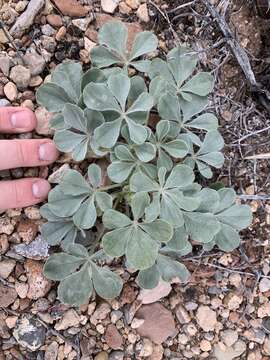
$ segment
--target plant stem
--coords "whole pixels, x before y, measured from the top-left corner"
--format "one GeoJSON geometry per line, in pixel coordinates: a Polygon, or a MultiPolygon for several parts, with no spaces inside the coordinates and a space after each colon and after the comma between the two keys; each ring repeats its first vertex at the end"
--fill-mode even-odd
{"type": "Polygon", "coordinates": [[[101,187],[100,190],[105,191],[116,188],[122,187],[125,185],[121,184],[113,184],[115,185],[104,186],[106,187],[101,187]]]}

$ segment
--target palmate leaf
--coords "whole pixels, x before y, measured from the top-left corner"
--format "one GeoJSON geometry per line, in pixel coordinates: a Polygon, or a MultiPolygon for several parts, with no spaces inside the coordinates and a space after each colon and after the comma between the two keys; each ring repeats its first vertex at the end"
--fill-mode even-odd
{"type": "Polygon", "coordinates": [[[135,60],[146,54],[155,51],[159,42],[156,37],[152,32],[148,31],[141,32],[136,35],[130,52],[128,51],[127,46],[128,31],[126,26],[121,21],[113,21],[105,24],[100,30],[98,40],[100,45],[93,48],[91,52],[91,59],[94,65],[100,68],[102,68],[117,64],[127,69],[130,65],[140,71],[145,72],[149,70],[150,65],[150,61],[144,60],[135,60]]]}

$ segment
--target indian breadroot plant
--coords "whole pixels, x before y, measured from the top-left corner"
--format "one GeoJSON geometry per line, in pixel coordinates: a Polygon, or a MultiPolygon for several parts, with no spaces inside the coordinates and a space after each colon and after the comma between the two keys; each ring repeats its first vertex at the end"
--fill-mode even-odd
{"type": "Polygon", "coordinates": [[[36,94],[38,103],[54,114],[51,125],[55,130],[54,140],[59,150],[70,153],[75,162],[80,162],[81,171],[70,169],[65,172],[60,182],[49,194],[48,203],[41,208],[41,214],[48,220],[42,227],[42,234],[51,246],[60,246],[62,251],[50,255],[43,270],[48,278],[59,281],[58,296],[62,302],[73,305],[85,304],[94,291],[100,296],[107,299],[119,296],[123,284],[119,275],[108,268],[114,258],[123,258],[125,266],[137,272],[137,282],[143,288],[150,289],[155,287],[161,279],[169,282],[176,279],[185,283],[189,277],[189,272],[180,259],[192,251],[192,244],[200,245],[206,250],[210,250],[216,246],[223,251],[233,251],[240,243],[239,231],[250,225],[251,213],[249,206],[237,204],[235,191],[225,187],[218,190],[203,188],[199,183],[202,178],[210,179],[213,175],[213,169],[221,168],[224,161],[222,150],[224,143],[218,129],[218,121],[215,115],[206,111],[208,96],[214,87],[212,74],[197,71],[197,57],[190,49],[179,46],[169,52],[166,59],[153,58],[158,42],[154,34],[147,31],[137,34],[130,52],[127,48],[127,28],[120,22],[109,22],[103,26],[99,33],[99,45],[91,51],[92,68],[83,73],[80,63],[66,62],[56,67],[50,81],[41,86],[36,94]],[[107,180],[104,184],[104,166],[99,166],[101,158],[105,159],[107,180]]]}

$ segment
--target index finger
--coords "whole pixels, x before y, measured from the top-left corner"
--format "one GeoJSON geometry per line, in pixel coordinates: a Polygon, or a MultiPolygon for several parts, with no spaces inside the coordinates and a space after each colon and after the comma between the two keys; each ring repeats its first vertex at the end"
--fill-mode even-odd
{"type": "Polygon", "coordinates": [[[34,113],[30,109],[22,107],[2,107],[0,110],[0,133],[19,133],[31,131],[36,128],[36,118],[34,113]]]}

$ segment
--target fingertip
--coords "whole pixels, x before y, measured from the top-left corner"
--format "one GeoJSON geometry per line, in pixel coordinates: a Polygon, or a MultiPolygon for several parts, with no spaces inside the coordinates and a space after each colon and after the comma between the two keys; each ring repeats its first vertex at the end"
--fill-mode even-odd
{"type": "Polygon", "coordinates": [[[43,179],[38,179],[38,180],[33,182],[32,187],[32,193],[34,197],[35,198],[41,200],[47,198],[49,192],[51,188],[51,187],[48,181],[43,179]]]}
{"type": "Polygon", "coordinates": [[[37,127],[37,122],[35,114],[29,109],[25,107],[4,107],[0,109],[0,132],[20,133],[24,132],[28,132],[33,130],[37,127]]]}

